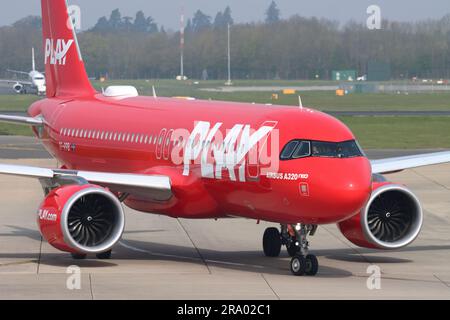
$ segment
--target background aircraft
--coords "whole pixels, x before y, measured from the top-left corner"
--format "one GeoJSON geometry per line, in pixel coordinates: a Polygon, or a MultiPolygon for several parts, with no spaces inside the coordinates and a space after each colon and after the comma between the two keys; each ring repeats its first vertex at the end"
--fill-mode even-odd
{"type": "Polygon", "coordinates": [[[346,238],[359,246],[384,250],[398,249],[412,243],[420,232],[423,221],[422,207],[416,196],[405,186],[387,181],[382,175],[415,167],[450,162],[450,152],[369,161],[359,146],[350,130],[342,123],[329,115],[306,108],[302,108],[149,97],[139,97],[136,88],[127,86],[109,87],[101,93],[95,91],[88,79],[73,28],[66,27],[69,19],[65,0],[42,0],[43,28],[47,82],[47,99],[36,102],[28,109],[28,117],[0,115],[0,121],[31,125],[35,134],[63,167],[54,169],[0,164],[0,173],[39,179],[46,195],[37,212],[38,225],[43,236],[54,248],[71,253],[75,259],[85,258],[87,254],[96,254],[98,258],[109,258],[113,247],[122,236],[125,218],[122,203],[138,211],[161,214],[176,218],[205,219],[240,217],[279,223],[281,228],[268,228],[263,235],[263,249],[266,256],[277,257],[284,244],[292,257],[290,268],[294,275],[316,275],[319,267],[317,258],[309,252],[308,237],[314,235],[318,225],[336,223],[346,238]],[[257,148],[256,161],[252,162],[257,147],[272,146],[271,154],[276,166],[263,161],[257,148]]]}
{"type": "Polygon", "coordinates": [[[5,82],[13,85],[13,90],[18,94],[25,94],[31,91],[35,91],[37,95],[45,95],[46,89],[46,85],[45,78],[44,74],[36,70],[35,57],[34,52],[34,48],[32,48],[32,71],[28,72],[13,70],[7,70],[9,72],[28,77],[28,80],[0,80],[0,82],[5,82]]]}

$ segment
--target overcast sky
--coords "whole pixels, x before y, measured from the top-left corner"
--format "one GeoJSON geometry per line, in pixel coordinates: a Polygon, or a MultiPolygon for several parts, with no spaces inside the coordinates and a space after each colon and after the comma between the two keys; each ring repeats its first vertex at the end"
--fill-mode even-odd
{"type": "MultiPolygon", "coordinates": [[[[175,29],[179,28],[179,16],[183,5],[188,17],[192,16],[192,13],[198,9],[214,17],[217,12],[230,4],[235,22],[261,21],[271,0],[69,0],[69,4],[75,4],[80,6],[82,10],[82,29],[91,28],[100,16],[108,16],[113,9],[119,8],[124,16],[134,16],[137,11],[142,9],[146,15],[151,15],[158,23],[163,25],[167,28],[175,29]]],[[[343,22],[351,20],[363,21],[367,19],[366,8],[372,4],[380,5],[382,12],[382,18],[404,21],[415,21],[430,18],[439,18],[450,12],[450,0],[339,0],[275,0],[281,11],[282,17],[288,17],[294,14],[309,16],[323,17],[343,22]]],[[[17,1],[5,0],[0,0],[0,26],[8,25],[21,18],[28,15],[40,15],[40,0],[21,0],[17,1]]]]}

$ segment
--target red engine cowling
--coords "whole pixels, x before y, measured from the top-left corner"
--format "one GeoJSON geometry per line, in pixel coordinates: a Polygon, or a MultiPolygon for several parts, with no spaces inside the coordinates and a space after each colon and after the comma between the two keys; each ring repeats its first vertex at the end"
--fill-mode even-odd
{"type": "Polygon", "coordinates": [[[54,247],[60,250],[73,253],[101,253],[109,250],[115,245],[122,235],[124,227],[124,214],[122,206],[118,199],[109,191],[101,187],[88,184],[86,185],[68,185],[60,187],[51,191],[41,204],[38,213],[38,224],[43,237],[54,247]]]}
{"type": "Polygon", "coordinates": [[[389,250],[403,247],[413,242],[418,235],[421,229],[423,221],[423,214],[421,204],[415,195],[406,187],[388,182],[375,182],[373,185],[373,192],[367,204],[359,214],[349,219],[338,224],[341,231],[346,238],[353,243],[361,247],[381,249],[389,250]]]}

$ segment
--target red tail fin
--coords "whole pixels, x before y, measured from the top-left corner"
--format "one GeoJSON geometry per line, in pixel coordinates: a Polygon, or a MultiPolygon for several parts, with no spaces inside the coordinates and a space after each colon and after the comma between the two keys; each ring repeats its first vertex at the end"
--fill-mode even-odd
{"type": "Polygon", "coordinates": [[[43,37],[47,93],[47,97],[78,96],[93,95],[95,91],[89,81],[82,59],[72,21],[69,17],[66,0],[41,0],[42,10],[43,37]]]}

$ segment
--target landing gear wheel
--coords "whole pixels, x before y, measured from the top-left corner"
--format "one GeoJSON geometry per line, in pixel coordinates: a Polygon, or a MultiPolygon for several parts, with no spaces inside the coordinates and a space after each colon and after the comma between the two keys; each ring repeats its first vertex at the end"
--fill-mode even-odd
{"type": "Polygon", "coordinates": [[[309,276],[314,276],[317,274],[319,267],[319,265],[317,257],[314,255],[310,254],[305,257],[306,263],[305,274],[309,276]]]}
{"type": "Polygon", "coordinates": [[[75,260],[82,260],[86,258],[88,256],[85,254],[75,253],[71,253],[71,257],[75,260]]]}
{"type": "Polygon", "coordinates": [[[306,268],[306,260],[304,256],[302,255],[296,255],[291,259],[290,266],[291,271],[293,275],[298,276],[302,276],[305,274],[306,268]]]}
{"type": "Polygon", "coordinates": [[[99,259],[103,260],[107,260],[111,258],[112,250],[108,250],[108,251],[101,253],[96,254],[96,257],[99,259]]]}
{"type": "Polygon", "coordinates": [[[295,257],[293,256],[297,255],[300,250],[299,246],[298,246],[293,243],[292,244],[288,245],[290,244],[286,245],[286,247],[287,251],[290,257],[295,257]]]}
{"type": "Polygon", "coordinates": [[[280,255],[282,243],[280,233],[277,228],[267,228],[264,233],[263,238],[263,248],[264,254],[268,257],[277,257],[280,255]]]}

